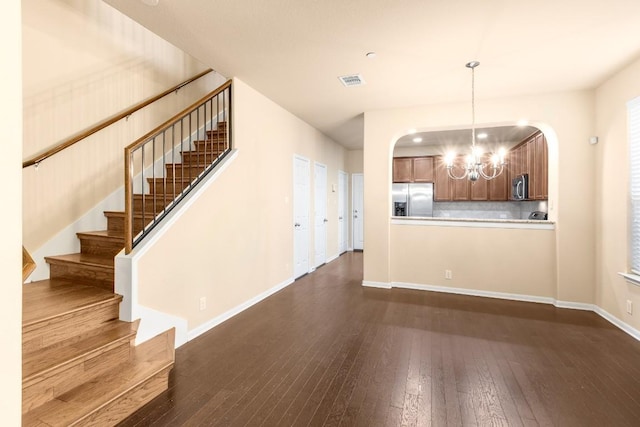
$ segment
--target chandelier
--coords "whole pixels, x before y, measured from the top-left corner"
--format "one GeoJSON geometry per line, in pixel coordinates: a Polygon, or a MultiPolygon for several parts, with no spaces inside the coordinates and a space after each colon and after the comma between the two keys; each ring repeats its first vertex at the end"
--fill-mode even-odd
{"type": "Polygon", "coordinates": [[[477,61],[473,61],[466,64],[466,67],[471,69],[471,89],[472,119],[471,131],[472,135],[471,140],[471,148],[470,152],[464,159],[460,157],[454,152],[448,153],[445,157],[445,162],[449,177],[459,180],[467,178],[469,180],[475,182],[481,177],[487,180],[493,179],[499,176],[503,171],[506,164],[505,159],[506,152],[503,148],[497,154],[485,154],[481,147],[476,145],[475,116],[475,69],[480,63],[477,61]]]}

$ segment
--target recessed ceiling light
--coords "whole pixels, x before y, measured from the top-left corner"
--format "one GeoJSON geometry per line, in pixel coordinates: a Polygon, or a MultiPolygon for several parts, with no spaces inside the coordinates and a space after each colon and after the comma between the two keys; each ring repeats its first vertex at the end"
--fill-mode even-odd
{"type": "Polygon", "coordinates": [[[488,135],[486,134],[488,133],[482,132],[480,133],[478,133],[477,136],[478,139],[486,139],[488,135]]]}
{"type": "Polygon", "coordinates": [[[410,134],[414,134],[418,131],[417,130],[413,128],[411,129],[410,129],[407,131],[409,135],[410,134]]]}
{"type": "Polygon", "coordinates": [[[369,58],[374,58],[376,57],[376,53],[374,52],[368,52],[367,54],[366,52],[366,57],[369,58]]]}
{"type": "Polygon", "coordinates": [[[517,126],[526,126],[528,125],[528,121],[525,119],[521,119],[517,121],[517,126]]]}
{"type": "Polygon", "coordinates": [[[143,3],[149,6],[157,6],[159,4],[159,0],[141,0],[143,3]]]}
{"type": "Polygon", "coordinates": [[[411,140],[415,143],[419,143],[423,141],[424,140],[420,137],[416,137],[411,140]]]}

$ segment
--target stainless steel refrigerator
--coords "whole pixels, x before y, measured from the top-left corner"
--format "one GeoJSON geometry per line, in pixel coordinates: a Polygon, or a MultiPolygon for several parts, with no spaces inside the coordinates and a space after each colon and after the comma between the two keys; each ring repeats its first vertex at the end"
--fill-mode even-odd
{"type": "Polygon", "coordinates": [[[428,217],[433,217],[433,183],[394,183],[392,186],[392,215],[397,216],[428,217]]]}

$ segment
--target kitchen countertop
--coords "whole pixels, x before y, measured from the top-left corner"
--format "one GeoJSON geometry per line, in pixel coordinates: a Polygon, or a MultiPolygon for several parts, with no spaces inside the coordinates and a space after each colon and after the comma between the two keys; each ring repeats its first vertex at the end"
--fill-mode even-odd
{"type": "Polygon", "coordinates": [[[536,229],[551,230],[555,230],[555,222],[546,220],[512,219],[485,219],[463,218],[435,217],[406,217],[392,216],[391,221],[392,225],[410,225],[433,226],[471,227],[500,228],[536,229]]]}

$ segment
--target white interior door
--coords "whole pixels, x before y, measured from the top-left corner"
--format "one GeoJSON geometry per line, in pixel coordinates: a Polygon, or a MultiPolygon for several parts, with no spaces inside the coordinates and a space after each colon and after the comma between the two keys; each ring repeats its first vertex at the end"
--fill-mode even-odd
{"type": "Polygon", "coordinates": [[[314,198],[315,228],[314,238],[315,256],[315,262],[314,266],[317,267],[325,263],[326,259],[327,221],[327,169],[325,165],[316,162],[314,165],[314,198]]]}
{"type": "Polygon", "coordinates": [[[347,194],[348,192],[347,175],[344,171],[338,171],[338,232],[339,254],[341,254],[347,251],[348,243],[348,229],[347,206],[347,194]]]}
{"type": "Polygon", "coordinates": [[[352,208],[353,230],[353,250],[363,250],[364,246],[364,195],[363,174],[352,174],[352,208]]]}
{"type": "Polygon", "coordinates": [[[293,194],[293,218],[294,222],[293,227],[294,249],[294,278],[297,278],[309,272],[310,213],[310,164],[309,160],[298,156],[294,156],[294,173],[293,179],[294,183],[293,194]]]}

